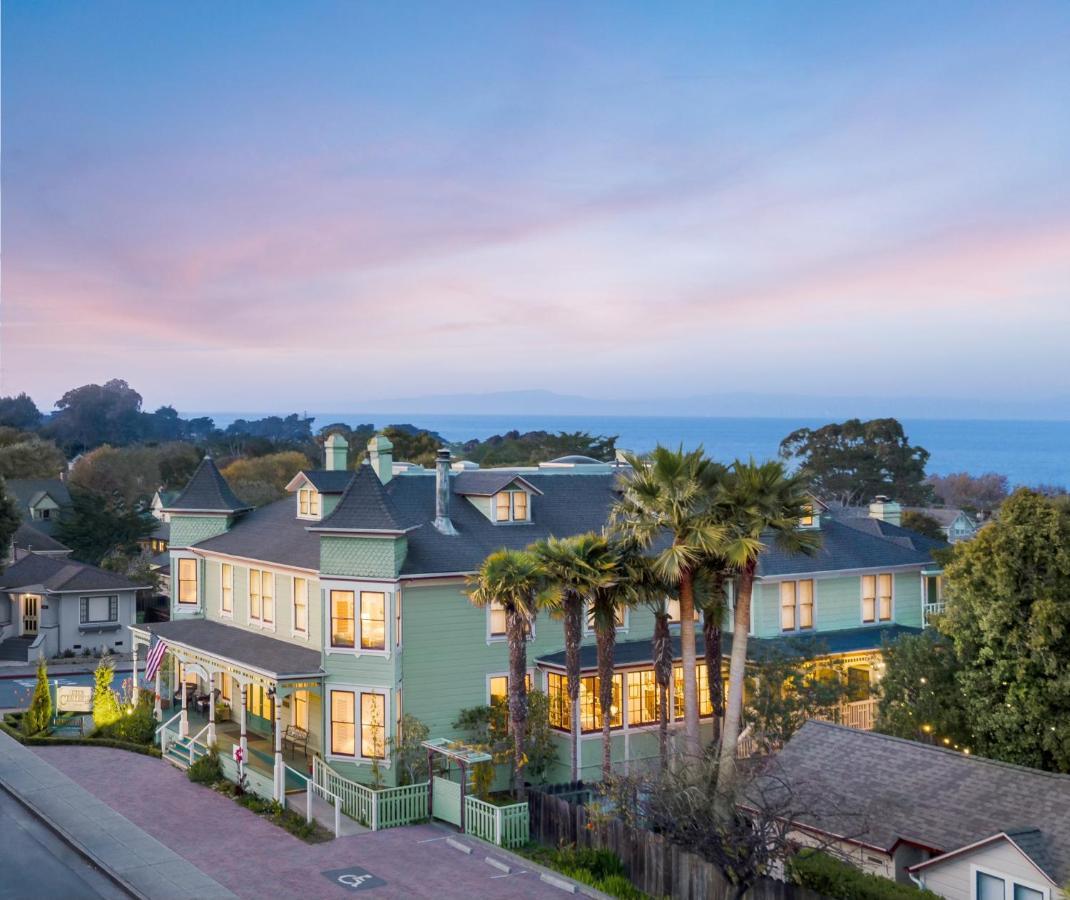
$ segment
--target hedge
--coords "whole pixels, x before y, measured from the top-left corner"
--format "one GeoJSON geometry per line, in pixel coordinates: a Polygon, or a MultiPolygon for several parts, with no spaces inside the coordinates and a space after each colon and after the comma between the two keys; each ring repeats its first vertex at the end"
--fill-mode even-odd
{"type": "Polygon", "coordinates": [[[110,738],[81,737],[65,735],[61,736],[45,735],[24,735],[18,727],[12,725],[12,720],[18,721],[17,715],[7,714],[0,723],[0,730],[26,746],[47,746],[70,745],[108,747],[160,758],[162,753],[155,746],[139,744],[110,738]]]}
{"type": "Polygon", "coordinates": [[[804,849],[788,862],[788,872],[794,882],[836,900],[941,900],[938,894],[909,885],[900,884],[885,877],[866,873],[851,865],[822,852],[804,849]]]}

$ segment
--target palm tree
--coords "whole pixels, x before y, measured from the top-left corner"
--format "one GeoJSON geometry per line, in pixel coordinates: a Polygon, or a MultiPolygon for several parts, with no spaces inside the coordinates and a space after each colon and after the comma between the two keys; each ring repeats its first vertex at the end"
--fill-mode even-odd
{"type": "Polygon", "coordinates": [[[702,614],[704,649],[707,672],[707,688],[713,715],[713,731],[711,745],[715,745],[720,737],[721,722],[724,715],[724,693],[722,671],[722,627],[727,607],[726,589],[730,575],[727,564],[722,561],[703,569],[696,580],[696,603],[702,614]]]}
{"type": "Polygon", "coordinates": [[[677,588],[680,604],[681,638],[684,690],[685,729],[688,754],[696,759],[700,753],[694,618],[694,577],[706,561],[718,554],[726,535],[725,527],[714,520],[712,513],[713,501],[726,469],[705,456],[701,448],[685,453],[682,448],[674,451],[659,445],[653,453],[649,465],[633,455],[626,458],[633,472],[621,480],[622,495],[612,514],[614,528],[646,550],[654,550],[653,562],[655,574],[677,588]]]}
{"type": "MultiPolygon", "coordinates": [[[[648,580],[644,570],[647,564],[634,541],[612,542],[599,538],[604,542],[605,554],[612,576],[591,592],[589,614],[596,636],[599,695],[598,702],[602,725],[602,776],[604,781],[611,777],[611,726],[613,715],[614,654],[618,621],[624,610],[636,604],[642,595],[642,585],[648,580]]],[[[624,703],[623,691],[619,702],[624,703]]]]}
{"type": "Polygon", "coordinates": [[[787,475],[782,461],[770,461],[759,464],[752,459],[746,463],[736,460],[721,487],[717,502],[718,520],[727,524],[730,531],[723,556],[738,574],[729,680],[729,695],[721,744],[718,783],[719,794],[728,795],[727,786],[734,776],[736,747],[740,729],[752,593],[760,554],[771,541],[787,553],[812,553],[819,547],[820,537],[815,531],[800,530],[799,522],[807,512],[809,497],[803,477],[787,475]]]}
{"type": "Polygon", "coordinates": [[[523,795],[523,770],[527,712],[526,669],[526,643],[536,616],[544,581],[544,574],[538,558],[531,552],[503,549],[490,554],[483,562],[478,573],[470,579],[469,599],[477,606],[484,607],[495,601],[504,607],[506,614],[506,634],[509,653],[508,693],[509,697],[509,721],[514,743],[514,793],[519,800],[523,795]]]}
{"type": "Polygon", "coordinates": [[[538,557],[553,592],[549,606],[564,619],[565,657],[570,716],[571,746],[571,777],[574,782],[579,779],[579,759],[580,709],[579,698],[581,671],[580,648],[583,636],[584,608],[595,590],[608,584],[613,576],[613,560],[605,538],[592,533],[587,533],[563,539],[550,538],[535,544],[529,549],[538,557]]]}

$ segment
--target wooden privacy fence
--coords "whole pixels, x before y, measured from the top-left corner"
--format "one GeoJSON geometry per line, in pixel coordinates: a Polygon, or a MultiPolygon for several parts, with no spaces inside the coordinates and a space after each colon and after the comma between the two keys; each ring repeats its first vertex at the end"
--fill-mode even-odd
{"type": "MultiPolygon", "coordinates": [[[[574,791],[555,793],[533,790],[528,793],[531,839],[550,846],[573,845],[579,848],[599,848],[611,851],[623,862],[633,886],[654,897],[672,897],[681,900],[726,900],[734,894],[734,888],[712,864],[668,842],[660,835],[641,829],[633,829],[616,819],[605,820],[600,816],[594,819],[584,805],[571,803],[565,798],[576,795],[574,791]]],[[[824,900],[823,895],[789,883],[762,878],[744,895],[750,900],[824,900]]]]}
{"type": "Polygon", "coordinates": [[[527,802],[505,806],[496,806],[469,795],[465,799],[465,828],[466,832],[496,845],[509,848],[517,847],[527,843],[529,834],[529,810],[527,802]]]}

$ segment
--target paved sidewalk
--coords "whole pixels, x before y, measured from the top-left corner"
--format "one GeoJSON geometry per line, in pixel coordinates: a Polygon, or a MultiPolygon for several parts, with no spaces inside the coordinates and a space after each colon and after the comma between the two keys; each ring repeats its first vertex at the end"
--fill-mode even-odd
{"type": "Polygon", "coordinates": [[[233,898],[234,894],[42,759],[30,749],[0,731],[0,785],[41,817],[68,842],[136,896],[164,900],[177,898],[233,898]]]}

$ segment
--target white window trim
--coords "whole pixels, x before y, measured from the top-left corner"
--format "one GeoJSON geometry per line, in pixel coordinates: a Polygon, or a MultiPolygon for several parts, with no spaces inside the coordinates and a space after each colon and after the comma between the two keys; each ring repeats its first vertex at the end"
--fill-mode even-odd
{"type": "Polygon", "coordinates": [[[869,572],[864,572],[859,575],[859,622],[861,626],[872,627],[894,624],[896,620],[896,572],[892,570],[876,570],[869,572]],[[864,580],[868,575],[875,578],[875,607],[874,612],[875,616],[873,621],[864,621],[864,580]],[[890,617],[886,620],[880,619],[880,578],[883,574],[890,577],[891,589],[891,602],[890,617]]]}
{"type": "Polygon", "coordinates": [[[278,616],[279,611],[278,604],[278,582],[275,571],[256,567],[249,567],[247,571],[246,586],[246,600],[247,624],[251,627],[255,627],[261,630],[276,633],[278,616]],[[252,571],[259,571],[261,580],[260,597],[260,618],[254,618],[251,613],[251,575],[252,571]],[[263,619],[264,599],[263,584],[265,575],[271,580],[272,588],[273,621],[268,622],[263,619]]]}
{"type": "Polygon", "coordinates": [[[320,521],[322,517],[323,499],[322,494],[306,482],[305,486],[298,489],[296,493],[297,514],[296,517],[301,520],[310,521],[320,521]],[[311,511],[312,500],[312,496],[315,495],[317,499],[317,507],[319,512],[315,514],[311,513],[305,514],[301,514],[301,493],[307,492],[309,499],[309,506],[311,511]]]}
{"type": "Polygon", "coordinates": [[[345,683],[327,683],[325,687],[326,697],[325,736],[324,743],[325,757],[329,760],[342,761],[362,765],[371,765],[377,762],[381,769],[389,769],[392,764],[389,746],[394,733],[393,726],[393,714],[392,691],[380,685],[360,685],[345,683]],[[360,753],[361,743],[360,699],[361,693],[377,694],[384,697],[384,758],[366,757],[360,753]],[[332,691],[347,692],[354,694],[354,755],[338,754],[333,751],[332,720],[332,691]]]}
{"type": "Polygon", "coordinates": [[[219,597],[219,618],[234,619],[234,567],[232,563],[220,562],[219,569],[220,576],[219,579],[220,590],[219,597]],[[225,583],[224,576],[224,569],[230,567],[230,586],[231,608],[228,612],[223,606],[224,588],[225,583]]]}
{"type": "MultiPolygon", "coordinates": [[[[491,679],[504,677],[508,680],[509,672],[504,672],[495,672],[487,673],[485,677],[485,691],[486,705],[490,705],[491,701],[490,686],[491,679]]],[[[539,690],[536,680],[538,671],[534,666],[529,666],[525,671],[531,682],[530,690],[539,690]]]]}
{"type": "Polygon", "coordinates": [[[775,583],[777,587],[777,612],[778,630],[781,635],[808,635],[819,631],[818,618],[818,579],[801,578],[784,578],[775,583]],[[787,583],[795,583],[795,599],[794,628],[785,630],[782,626],[782,608],[781,585],[787,583]],[[805,628],[801,627],[801,605],[799,595],[799,583],[809,581],[812,586],[811,626],[805,628]]]}
{"type": "Polygon", "coordinates": [[[520,524],[528,524],[532,522],[532,493],[521,487],[508,487],[492,495],[492,502],[490,512],[493,523],[500,526],[520,524]],[[497,505],[498,497],[502,494],[510,494],[509,509],[509,519],[500,520],[497,516],[497,505]],[[527,514],[525,518],[515,518],[515,501],[512,495],[522,493],[527,496],[526,510],[527,514]]]}
{"type": "Polygon", "coordinates": [[[173,555],[173,575],[172,579],[174,594],[174,602],[173,607],[176,613],[191,614],[199,613],[203,610],[202,601],[203,590],[202,592],[201,562],[199,557],[191,554],[187,555],[173,555]],[[192,560],[195,566],[196,574],[197,599],[195,603],[182,602],[179,598],[181,593],[181,560],[192,560]]]}
{"type": "MultiPolygon", "coordinates": [[[[498,644],[507,642],[508,638],[507,633],[497,634],[492,634],[491,627],[491,612],[492,606],[488,603],[485,608],[485,632],[487,645],[498,644]]],[[[530,628],[528,639],[528,643],[534,642],[536,635],[536,624],[532,622],[530,628]]]]}
{"type": "Polygon", "coordinates": [[[398,589],[395,583],[369,582],[338,582],[325,584],[321,582],[320,587],[323,592],[325,634],[323,638],[324,654],[329,655],[368,656],[388,658],[392,656],[394,616],[394,596],[398,589]],[[360,596],[361,592],[384,593],[384,615],[385,637],[383,650],[361,648],[360,596]],[[333,634],[331,591],[353,592],[354,596],[354,648],[332,645],[333,634]]]}
{"type": "Polygon", "coordinates": [[[1015,884],[1042,893],[1044,900],[1051,900],[1050,886],[1022,880],[1014,876],[1009,875],[997,870],[971,863],[970,868],[970,894],[971,900],[977,900],[977,874],[981,873],[1004,880],[1004,900],[1013,900],[1013,888],[1015,884]]]}
{"type": "Polygon", "coordinates": [[[310,598],[312,594],[310,579],[306,576],[292,575],[291,580],[291,637],[307,641],[309,637],[310,606],[311,606],[310,598]],[[296,625],[297,619],[296,612],[297,606],[296,601],[297,597],[296,586],[296,580],[303,580],[305,584],[305,617],[306,627],[304,631],[297,629],[296,625]]]}

